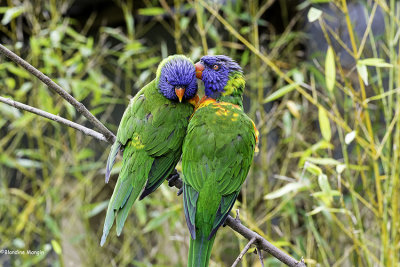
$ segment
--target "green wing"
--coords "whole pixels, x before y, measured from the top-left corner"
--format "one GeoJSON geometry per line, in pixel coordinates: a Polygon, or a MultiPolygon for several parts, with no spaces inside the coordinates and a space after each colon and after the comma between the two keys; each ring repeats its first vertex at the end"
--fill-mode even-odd
{"type": "Polygon", "coordinates": [[[185,216],[188,228],[191,235],[192,239],[196,239],[195,223],[196,209],[196,205],[199,194],[199,192],[197,191],[187,183],[183,183],[183,190],[184,210],[185,216]]]}
{"type": "Polygon", "coordinates": [[[123,150],[123,166],[109,204],[103,230],[101,245],[103,245],[115,219],[117,223],[117,234],[120,234],[130,209],[139,195],[141,199],[155,190],[174,169],[181,155],[181,148],[189,118],[193,111],[193,107],[188,103],[177,103],[169,101],[158,92],[153,81],[139,92],[131,101],[124,113],[117,134],[117,141],[112,147],[106,169],[106,181],[109,175],[119,149],[123,150]]]}
{"type": "Polygon", "coordinates": [[[166,156],[156,157],[153,162],[145,188],[140,196],[139,201],[145,197],[157,189],[161,185],[165,178],[169,176],[169,175],[174,169],[180,158],[181,153],[170,153],[166,156]]]}
{"type": "Polygon", "coordinates": [[[251,119],[247,117],[242,110],[233,105],[225,103],[214,103],[197,110],[189,124],[183,147],[182,163],[184,178],[184,208],[188,226],[194,239],[199,232],[210,240],[217,230],[223,223],[228,215],[240,191],[241,186],[245,180],[253,159],[256,138],[254,129],[251,119]],[[195,212],[195,219],[192,218],[195,212]],[[197,200],[192,196],[197,196],[197,200]]]}

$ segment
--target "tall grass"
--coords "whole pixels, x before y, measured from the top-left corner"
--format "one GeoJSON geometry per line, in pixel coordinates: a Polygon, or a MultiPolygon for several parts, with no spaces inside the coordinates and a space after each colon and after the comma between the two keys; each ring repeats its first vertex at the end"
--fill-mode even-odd
{"type": "MultiPolygon", "coordinates": [[[[125,25],[117,27],[107,25],[97,26],[98,14],[89,14],[84,24],[63,14],[70,8],[70,2],[44,1],[36,7],[29,1],[10,1],[1,9],[0,40],[69,91],[114,132],[130,97],[153,78],[158,62],[169,54],[185,53],[195,61],[203,54],[225,54],[237,60],[243,68],[246,77],[245,110],[254,119],[260,132],[260,149],[234,209],[239,209],[242,222],[296,258],[304,257],[308,266],[397,266],[399,262],[399,211],[400,83],[398,51],[399,8],[396,1],[367,1],[365,12],[368,24],[366,31],[359,34],[349,13],[351,6],[344,0],[330,2],[329,7],[342,15],[349,42],[342,40],[340,33],[328,23],[330,16],[324,12],[311,23],[306,18],[310,6],[323,10],[311,1],[302,2],[294,13],[288,1],[227,1],[222,7],[211,1],[142,1],[115,1],[125,25]],[[312,24],[319,27],[330,49],[306,56],[305,48],[310,43],[302,26],[312,24]],[[378,10],[383,13],[386,28],[383,36],[374,35],[370,27],[378,10]],[[350,65],[344,64],[340,52],[345,50],[354,62],[350,65]]],[[[113,231],[103,249],[99,244],[106,206],[114,185],[104,185],[104,169],[109,147],[79,133],[54,123],[0,104],[0,248],[42,250],[43,256],[0,256],[0,265],[33,266],[37,264],[99,266],[110,263],[115,266],[185,266],[189,239],[184,219],[181,199],[165,184],[152,196],[135,204],[121,237],[117,238],[113,231]]],[[[86,124],[73,108],[20,68],[2,58],[0,62],[0,94],[81,123],[86,124]]],[[[218,233],[211,259],[211,266],[230,266],[248,241],[228,229],[222,228],[218,233]]],[[[242,261],[242,266],[261,266],[256,255],[248,253],[242,261]]],[[[280,266],[279,261],[264,254],[266,266],[280,266]]],[[[118,165],[112,180],[116,183],[118,165]]]]}

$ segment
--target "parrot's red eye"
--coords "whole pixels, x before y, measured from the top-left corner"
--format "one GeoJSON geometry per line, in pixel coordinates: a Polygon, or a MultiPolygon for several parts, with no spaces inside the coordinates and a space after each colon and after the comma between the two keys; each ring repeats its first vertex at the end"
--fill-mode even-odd
{"type": "Polygon", "coordinates": [[[216,70],[220,69],[219,68],[219,66],[215,64],[214,66],[213,64],[213,69],[216,70]]]}

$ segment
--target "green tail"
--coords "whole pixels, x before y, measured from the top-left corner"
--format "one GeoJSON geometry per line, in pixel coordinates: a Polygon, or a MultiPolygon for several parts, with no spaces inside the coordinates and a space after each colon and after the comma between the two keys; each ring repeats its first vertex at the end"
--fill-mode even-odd
{"type": "Polygon", "coordinates": [[[116,229],[118,237],[121,233],[129,212],[135,201],[138,197],[141,191],[144,186],[144,182],[138,185],[137,188],[133,187],[130,189],[130,193],[125,196],[125,199],[121,205],[115,206],[115,199],[114,194],[118,194],[118,191],[115,191],[111,200],[108,208],[104,225],[103,229],[103,233],[100,245],[103,246],[116,217],[116,229]]]}
{"type": "Polygon", "coordinates": [[[108,207],[103,229],[103,233],[100,245],[103,246],[115,219],[116,221],[116,225],[117,235],[120,235],[123,227],[128,215],[129,211],[137,198],[144,188],[152,165],[152,158],[148,156],[145,150],[137,151],[135,147],[129,145],[125,147],[123,158],[123,165],[111,198],[108,207]]]}
{"type": "Polygon", "coordinates": [[[207,267],[209,263],[209,261],[211,254],[212,247],[215,239],[215,235],[209,240],[208,241],[208,236],[200,235],[199,236],[198,235],[194,241],[191,237],[190,242],[188,262],[188,263],[187,267],[207,267]]]}

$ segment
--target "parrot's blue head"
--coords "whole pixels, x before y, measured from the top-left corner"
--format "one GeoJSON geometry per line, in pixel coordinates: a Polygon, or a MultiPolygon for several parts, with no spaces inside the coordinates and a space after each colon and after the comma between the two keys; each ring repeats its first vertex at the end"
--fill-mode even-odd
{"type": "Polygon", "coordinates": [[[199,62],[195,64],[196,70],[196,77],[200,79],[204,82],[205,90],[205,95],[209,97],[216,98],[216,95],[226,94],[230,94],[233,89],[231,85],[227,82],[231,79],[236,79],[237,78],[242,79],[244,88],[244,81],[241,68],[234,60],[227,56],[223,55],[217,55],[213,56],[207,55],[208,56],[203,56],[199,62]]]}
{"type": "Polygon", "coordinates": [[[162,61],[158,67],[156,80],[157,80],[159,91],[168,99],[175,101],[179,101],[192,99],[196,95],[197,91],[197,83],[194,65],[190,59],[182,55],[173,55],[175,56],[170,56],[162,61]]]}

